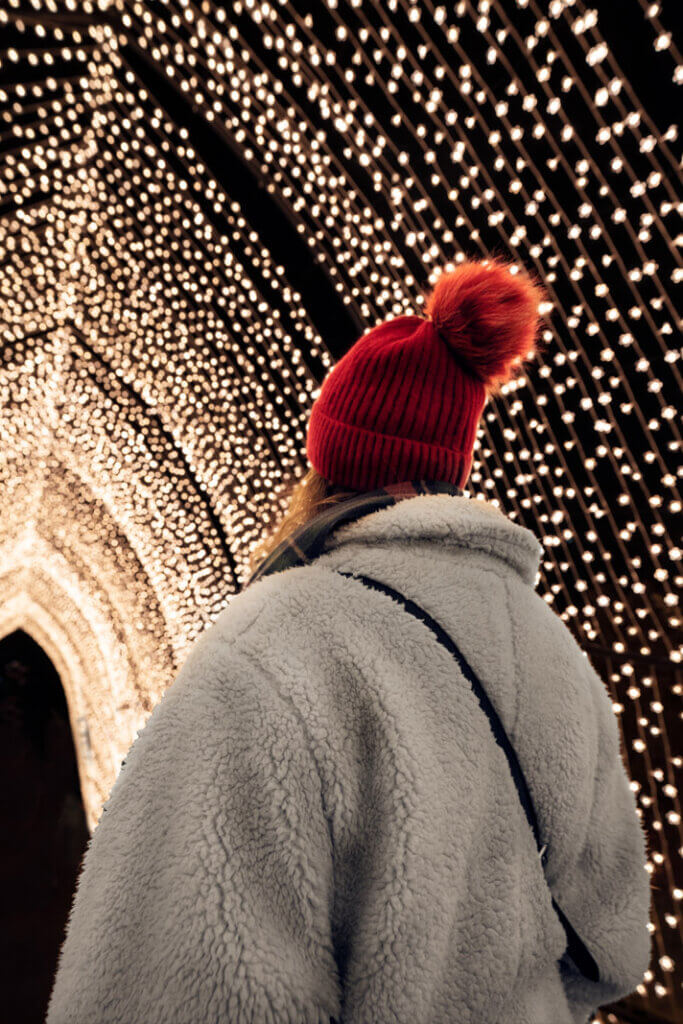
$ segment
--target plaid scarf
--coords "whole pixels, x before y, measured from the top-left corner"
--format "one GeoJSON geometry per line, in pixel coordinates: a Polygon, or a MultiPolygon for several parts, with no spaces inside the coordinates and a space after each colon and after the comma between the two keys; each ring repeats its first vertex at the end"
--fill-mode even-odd
{"type": "Polygon", "coordinates": [[[463,497],[464,490],[448,482],[415,480],[388,485],[383,488],[361,493],[332,505],[300,527],[278,545],[259,565],[243,589],[264,576],[293,567],[311,563],[321,553],[326,537],[339,526],[402,500],[424,494],[448,494],[463,497]]]}

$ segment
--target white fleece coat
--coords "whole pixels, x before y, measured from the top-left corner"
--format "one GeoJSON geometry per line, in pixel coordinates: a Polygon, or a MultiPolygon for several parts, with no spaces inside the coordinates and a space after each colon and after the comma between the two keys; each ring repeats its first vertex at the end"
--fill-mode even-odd
{"type": "Polygon", "coordinates": [[[534,535],[479,498],[429,494],[404,500],[337,528],[314,563],[262,578],[237,596],[196,644],[127,756],[87,850],[60,959],[46,1024],[328,1024],[330,1018],[345,1024],[585,1024],[590,1012],[635,990],[648,967],[650,895],[646,841],[620,754],[618,726],[606,687],[561,620],[534,590],[542,547],[534,535]],[[423,606],[446,629],[480,678],[519,757],[549,854],[545,875],[505,757],[467,680],[431,631],[388,596],[331,571],[336,568],[374,576],[423,606]],[[565,957],[565,932],[551,905],[549,888],[601,968],[599,985],[578,977],[565,957]]]}

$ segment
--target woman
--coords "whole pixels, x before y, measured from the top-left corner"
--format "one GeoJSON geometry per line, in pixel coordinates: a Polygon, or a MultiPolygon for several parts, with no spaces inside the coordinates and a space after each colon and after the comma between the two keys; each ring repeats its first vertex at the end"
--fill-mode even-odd
{"type": "Polygon", "coordinates": [[[130,750],[87,851],[56,976],[46,1024],[239,1024],[243,1022],[459,1024],[583,1024],[593,1009],[633,991],[648,968],[650,892],[645,839],[620,753],[618,731],[608,691],[562,621],[535,591],[542,546],[532,532],[512,522],[492,504],[465,496],[477,427],[487,398],[534,352],[541,288],[528,276],[496,260],[462,264],[439,278],[427,299],[426,316],[398,316],[367,332],[331,370],[312,409],[306,444],[312,470],[299,485],[282,528],[257,553],[260,563],[248,585],[202,636],[130,750]]]}

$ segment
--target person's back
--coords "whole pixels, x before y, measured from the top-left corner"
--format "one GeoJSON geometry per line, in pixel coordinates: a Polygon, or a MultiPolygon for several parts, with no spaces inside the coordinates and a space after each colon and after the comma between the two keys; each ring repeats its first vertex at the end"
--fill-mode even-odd
{"type": "Polygon", "coordinates": [[[526,279],[515,279],[499,266],[469,264],[438,281],[426,307],[430,318],[398,317],[363,336],[326,379],[311,416],[306,452],[326,481],[356,491],[357,498],[307,524],[277,549],[198,642],[127,756],[85,857],[46,1024],[297,1022],[467,1024],[584,1024],[590,1011],[635,989],[648,965],[649,886],[644,836],[619,751],[617,725],[606,689],[563,623],[534,590],[542,547],[537,539],[489,503],[464,496],[478,420],[486,399],[532,345],[539,294],[526,279]],[[457,644],[480,680],[518,756],[547,850],[541,861],[506,758],[466,675],[434,633],[398,599],[364,585],[364,574],[422,606],[457,644]],[[567,954],[569,937],[552,903],[553,896],[596,962],[599,978],[590,981],[567,954]]]}
{"type": "MultiPolygon", "coordinates": [[[[401,1020],[584,1022],[590,1010],[632,992],[648,967],[650,892],[645,838],[619,751],[618,728],[607,689],[563,622],[534,590],[542,547],[531,532],[513,523],[490,503],[465,497],[433,495],[416,498],[339,528],[328,541],[317,567],[379,581],[425,610],[447,632],[483,684],[521,763],[548,853],[543,869],[504,755],[467,679],[431,631],[382,592],[366,594],[355,580],[335,585],[336,636],[346,608],[353,609],[343,649],[352,651],[364,699],[357,729],[382,738],[397,765],[402,751],[401,787],[388,771],[386,799],[410,808],[403,818],[364,820],[364,844],[372,843],[373,824],[385,842],[383,868],[387,878],[403,880],[400,916],[407,939],[382,943],[379,912],[389,895],[379,886],[373,891],[362,871],[351,883],[342,922],[365,920],[364,943],[352,943],[345,978],[345,1020],[389,1019],[392,1008],[401,1020]],[[599,964],[599,981],[588,981],[565,955],[568,939],[551,903],[551,892],[599,964]],[[369,1005],[365,982],[371,963],[390,959],[388,950],[396,951],[396,976],[414,981],[387,993],[388,966],[378,967],[375,983],[388,1005],[369,1005]],[[418,1001],[421,988],[428,992],[428,1009],[418,1001]],[[412,863],[402,861],[406,847],[414,853],[412,863]]],[[[382,860],[365,851],[358,864],[382,860]]],[[[338,770],[343,758],[337,749],[332,759],[338,770]]],[[[335,844],[335,864],[344,872],[335,844]]]]}

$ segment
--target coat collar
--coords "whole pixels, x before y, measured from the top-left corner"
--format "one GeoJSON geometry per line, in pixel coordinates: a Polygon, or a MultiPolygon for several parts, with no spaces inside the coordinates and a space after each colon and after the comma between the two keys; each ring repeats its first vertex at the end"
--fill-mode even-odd
{"type": "Polygon", "coordinates": [[[382,509],[418,495],[432,494],[463,495],[463,490],[449,482],[421,480],[415,480],[391,484],[373,491],[361,492],[343,501],[335,503],[301,526],[277,546],[260,564],[247,582],[245,589],[263,576],[289,568],[310,563],[321,554],[331,533],[343,523],[349,523],[382,509]]]}
{"type": "Polygon", "coordinates": [[[511,521],[497,506],[487,500],[460,495],[447,496],[427,493],[395,506],[384,508],[358,521],[342,525],[325,539],[323,553],[338,549],[343,545],[356,543],[383,544],[394,541],[407,545],[411,542],[433,541],[438,543],[445,556],[448,549],[461,548],[481,551],[498,557],[518,572],[525,582],[535,586],[544,547],[532,531],[511,521]]]}
{"type": "Polygon", "coordinates": [[[543,549],[539,541],[531,531],[514,523],[490,501],[469,498],[463,490],[449,482],[416,480],[394,484],[369,492],[363,492],[328,508],[295,531],[271,552],[251,576],[244,589],[263,576],[313,562],[319,555],[349,543],[422,540],[437,540],[442,544],[478,549],[502,558],[518,571],[526,582],[534,585],[543,549]]]}

